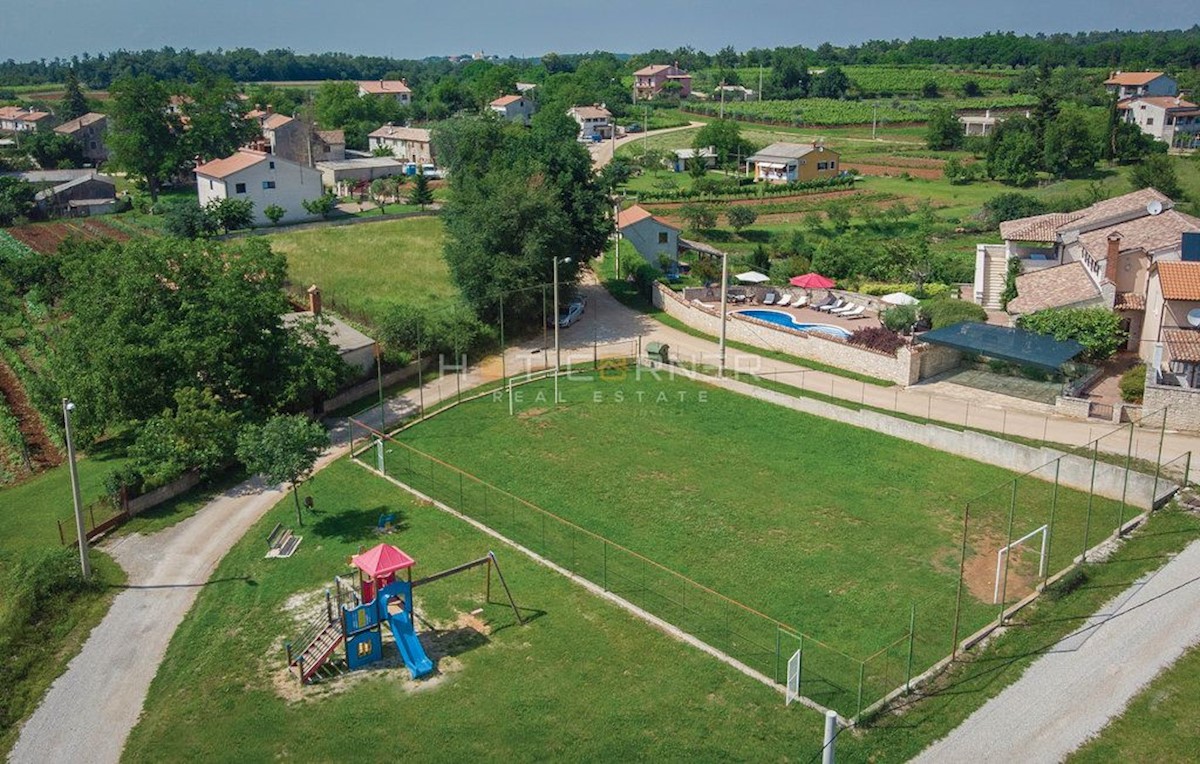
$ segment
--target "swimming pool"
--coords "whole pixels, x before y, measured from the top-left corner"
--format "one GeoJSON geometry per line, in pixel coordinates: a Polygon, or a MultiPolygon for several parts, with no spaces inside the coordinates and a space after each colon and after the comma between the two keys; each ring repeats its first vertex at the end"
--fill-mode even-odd
{"type": "Polygon", "coordinates": [[[851,336],[850,332],[840,327],[825,324],[802,323],[797,321],[789,314],[781,311],[771,310],[752,309],[735,311],[736,314],[772,323],[795,330],[823,334],[841,339],[847,339],[851,336]]]}

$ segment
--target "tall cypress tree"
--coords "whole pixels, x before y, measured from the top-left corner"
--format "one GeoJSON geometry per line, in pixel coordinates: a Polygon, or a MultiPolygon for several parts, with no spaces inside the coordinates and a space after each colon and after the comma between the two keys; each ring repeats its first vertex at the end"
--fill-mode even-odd
{"type": "Polygon", "coordinates": [[[78,118],[89,112],[88,103],[78,80],[74,67],[67,69],[65,80],[65,90],[60,109],[60,116],[63,122],[78,118]]]}

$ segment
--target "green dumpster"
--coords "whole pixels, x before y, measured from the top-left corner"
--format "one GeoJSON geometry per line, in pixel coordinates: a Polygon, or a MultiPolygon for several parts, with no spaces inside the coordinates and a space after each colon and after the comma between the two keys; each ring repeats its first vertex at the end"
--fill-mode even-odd
{"type": "Polygon", "coordinates": [[[647,355],[650,360],[666,364],[669,363],[669,347],[666,343],[652,342],[647,345],[647,355]]]}

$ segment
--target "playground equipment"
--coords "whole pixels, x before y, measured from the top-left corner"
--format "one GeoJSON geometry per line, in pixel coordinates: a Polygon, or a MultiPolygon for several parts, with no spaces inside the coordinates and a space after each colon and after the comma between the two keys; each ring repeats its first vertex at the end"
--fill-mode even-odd
{"type": "Polygon", "coordinates": [[[493,552],[485,556],[416,581],[412,581],[412,570],[417,562],[403,551],[389,544],[381,544],[352,557],[351,564],[356,568],[357,582],[335,576],[336,613],[330,592],[326,589],[326,611],[323,617],[311,624],[297,641],[304,648],[295,651],[291,642],[286,645],[288,665],[303,683],[310,681],[325,667],[341,645],[345,645],[346,665],[351,671],[382,660],[382,630],[387,625],[399,653],[412,678],[418,679],[432,672],[434,665],[425,652],[416,633],[412,594],[415,588],[483,565],[487,565],[486,598],[490,602],[491,574],[493,566],[519,624],[524,623],[493,552]],[[405,579],[397,579],[397,572],[405,572],[405,579]]]}

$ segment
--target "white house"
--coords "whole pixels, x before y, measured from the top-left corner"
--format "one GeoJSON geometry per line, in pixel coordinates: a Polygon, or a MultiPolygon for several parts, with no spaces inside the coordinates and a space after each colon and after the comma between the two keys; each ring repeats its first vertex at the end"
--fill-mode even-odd
{"type": "Polygon", "coordinates": [[[303,208],[303,202],[318,198],[323,195],[322,177],[319,171],[265,152],[242,148],[236,154],[200,165],[195,169],[199,202],[202,207],[211,201],[227,198],[245,199],[253,202],[254,221],[257,226],[270,223],[264,212],[266,207],[277,204],[286,211],[280,222],[293,222],[314,217],[303,208]]]}
{"type": "Polygon", "coordinates": [[[0,131],[17,132],[32,132],[49,124],[50,113],[38,111],[32,107],[26,108],[15,106],[0,107],[0,131]]]}
{"type": "Polygon", "coordinates": [[[361,81],[357,82],[359,96],[373,95],[380,96],[389,96],[395,98],[401,105],[410,105],[412,96],[412,92],[405,80],[377,80],[375,81],[361,81]]]}
{"type": "Polygon", "coordinates": [[[1178,89],[1176,81],[1162,72],[1126,72],[1116,71],[1104,83],[1109,93],[1115,93],[1121,99],[1143,96],[1178,96],[1178,89]]]}
{"type": "Polygon", "coordinates": [[[568,109],[568,114],[580,125],[580,140],[586,140],[591,139],[593,135],[598,135],[605,139],[611,137],[613,128],[612,123],[612,113],[602,104],[587,106],[575,106],[568,109]]]}
{"type": "Polygon", "coordinates": [[[1200,107],[1177,96],[1139,96],[1118,103],[1118,108],[1125,121],[1136,125],[1146,134],[1171,146],[1183,148],[1193,148],[1200,144],[1200,107]]]}
{"type": "Polygon", "coordinates": [[[652,266],[661,270],[664,257],[672,263],[678,262],[679,238],[680,229],[657,217],[641,206],[635,205],[619,212],[617,219],[617,227],[621,238],[633,245],[634,249],[652,266]]]}
{"type": "Polygon", "coordinates": [[[530,100],[520,95],[510,95],[495,99],[489,105],[491,110],[507,121],[518,122],[525,124],[529,124],[531,118],[536,109],[535,104],[530,100]]]}
{"type": "Polygon", "coordinates": [[[436,162],[431,141],[431,134],[428,129],[396,126],[389,123],[368,134],[369,147],[372,152],[380,148],[385,148],[391,151],[393,155],[404,161],[422,164],[436,162]]]}

